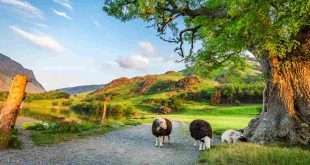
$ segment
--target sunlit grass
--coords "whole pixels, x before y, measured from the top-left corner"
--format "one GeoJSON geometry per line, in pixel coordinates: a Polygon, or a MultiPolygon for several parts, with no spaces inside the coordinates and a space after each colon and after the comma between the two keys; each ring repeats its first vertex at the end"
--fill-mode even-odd
{"type": "Polygon", "coordinates": [[[275,165],[310,165],[310,150],[304,150],[300,148],[290,148],[275,146],[265,146],[256,144],[246,143],[240,143],[238,144],[220,144],[216,145],[209,150],[201,153],[198,157],[197,164],[221,164],[226,165],[224,164],[237,165],[275,165]]]}

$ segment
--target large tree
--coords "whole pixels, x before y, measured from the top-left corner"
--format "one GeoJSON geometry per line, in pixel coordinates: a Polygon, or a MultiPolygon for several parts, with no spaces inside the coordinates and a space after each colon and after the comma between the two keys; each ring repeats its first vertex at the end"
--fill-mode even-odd
{"type": "Polygon", "coordinates": [[[257,57],[263,67],[267,77],[264,95],[262,112],[258,118],[251,121],[246,129],[246,135],[254,141],[262,143],[268,143],[279,141],[295,144],[310,145],[310,29],[310,0],[198,0],[106,0],[103,9],[108,15],[113,16],[123,21],[135,19],[142,19],[157,30],[159,37],[165,41],[179,44],[175,50],[183,59],[186,63],[200,69],[203,73],[217,67],[225,65],[237,65],[241,62],[243,52],[249,51],[257,57]],[[199,44],[203,46],[194,52],[195,41],[200,41],[199,44]]]}

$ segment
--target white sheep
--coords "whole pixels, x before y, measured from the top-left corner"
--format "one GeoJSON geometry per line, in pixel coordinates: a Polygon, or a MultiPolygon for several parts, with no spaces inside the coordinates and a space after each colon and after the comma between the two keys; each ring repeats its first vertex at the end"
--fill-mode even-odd
{"type": "Polygon", "coordinates": [[[228,130],[226,131],[222,134],[221,139],[222,143],[226,142],[229,143],[235,143],[239,141],[246,142],[247,140],[243,134],[244,133],[242,133],[238,131],[232,130],[228,130]]]}

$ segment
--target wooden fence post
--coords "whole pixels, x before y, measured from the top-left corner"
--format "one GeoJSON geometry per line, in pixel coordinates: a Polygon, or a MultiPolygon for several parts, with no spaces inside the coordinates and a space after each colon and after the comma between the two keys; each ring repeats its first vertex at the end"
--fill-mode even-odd
{"type": "Polygon", "coordinates": [[[102,126],[104,126],[106,122],[106,115],[107,109],[107,105],[108,101],[112,98],[109,96],[107,96],[104,101],[104,105],[102,115],[102,121],[101,122],[102,126]]]}
{"type": "Polygon", "coordinates": [[[24,100],[25,96],[25,91],[28,80],[29,79],[25,76],[20,75],[16,75],[13,80],[11,88],[7,99],[2,109],[0,116],[0,149],[5,149],[11,137],[13,128],[14,128],[17,117],[20,111],[22,101],[24,100]]]}

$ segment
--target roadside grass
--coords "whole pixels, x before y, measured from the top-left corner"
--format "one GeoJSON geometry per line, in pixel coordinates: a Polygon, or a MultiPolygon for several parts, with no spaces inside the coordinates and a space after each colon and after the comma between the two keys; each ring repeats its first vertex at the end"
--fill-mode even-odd
{"type": "Polygon", "coordinates": [[[38,146],[46,146],[54,144],[63,142],[68,141],[76,140],[85,138],[98,135],[102,135],[111,131],[113,131],[127,128],[130,126],[136,126],[142,124],[141,122],[134,120],[126,120],[124,121],[113,121],[115,122],[109,121],[104,127],[98,126],[97,126],[92,129],[82,131],[78,132],[67,132],[53,133],[49,133],[45,131],[35,130],[30,130],[30,137],[34,144],[38,146]]]}
{"type": "Polygon", "coordinates": [[[238,143],[236,144],[220,144],[216,145],[209,150],[200,153],[197,160],[196,164],[219,164],[223,165],[227,164],[234,165],[266,165],[270,164],[283,165],[310,165],[310,151],[295,147],[291,148],[275,146],[267,146],[250,143],[238,143]]]}

